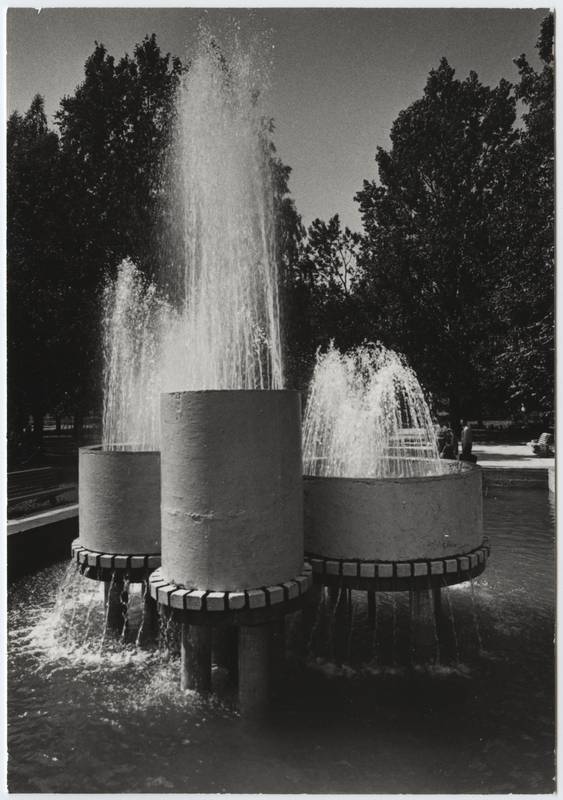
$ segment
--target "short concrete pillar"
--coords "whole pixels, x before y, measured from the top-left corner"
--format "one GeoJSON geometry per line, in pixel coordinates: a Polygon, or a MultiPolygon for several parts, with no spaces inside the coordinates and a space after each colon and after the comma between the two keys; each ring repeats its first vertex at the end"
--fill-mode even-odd
{"type": "Polygon", "coordinates": [[[270,635],[269,624],[253,626],[241,626],[239,630],[239,708],[242,718],[257,718],[265,714],[269,701],[269,647],[270,635]]]}
{"type": "Polygon", "coordinates": [[[160,453],[155,451],[105,450],[100,446],[80,448],[79,453],[79,528],[81,545],[93,551],[105,554],[159,554],[161,549],[160,542],[160,453]]]}
{"type": "Polygon", "coordinates": [[[183,622],[181,628],[181,688],[203,692],[211,691],[211,627],[205,626],[191,626],[183,622]]]}
{"type": "Polygon", "coordinates": [[[434,607],[430,590],[410,590],[410,602],[412,633],[412,655],[414,663],[426,663],[434,661],[436,650],[436,630],[434,616],[434,607]]]}
{"type": "Polygon", "coordinates": [[[115,635],[121,635],[126,625],[127,617],[128,595],[127,589],[128,587],[121,576],[114,575],[110,581],[104,581],[104,602],[106,618],[106,631],[115,635]]]}

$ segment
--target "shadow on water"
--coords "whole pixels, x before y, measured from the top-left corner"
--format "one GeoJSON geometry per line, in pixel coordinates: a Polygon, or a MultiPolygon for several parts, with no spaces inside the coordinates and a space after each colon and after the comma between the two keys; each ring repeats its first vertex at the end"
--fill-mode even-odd
{"type": "MultiPolygon", "coordinates": [[[[103,620],[103,594],[101,587],[58,564],[15,582],[9,597],[9,787],[14,792],[359,792],[382,793],[409,792],[552,792],[554,788],[554,604],[555,600],[554,515],[546,491],[499,489],[484,499],[485,527],[493,549],[487,569],[474,583],[447,589],[449,603],[444,603],[445,626],[455,626],[458,653],[440,652],[440,663],[425,667],[410,665],[408,600],[403,595],[379,597],[375,621],[369,620],[364,596],[353,592],[353,632],[340,665],[333,660],[329,640],[303,658],[296,618],[289,621],[287,671],[275,694],[268,719],[258,728],[242,721],[234,708],[232,695],[209,699],[179,689],[178,655],[173,645],[145,650],[135,646],[135,631],[141,605],[134,586],[130,594],[130,632],[125,642],[99,642],[103,620]],[[74,592],[75,604],[62,635],[55,636],[53,626],[62,619],[55,603],[64,586],[74,592]],[[76,637],[69,630],[77,619],[76,637]]],[[[164,623],[160,642],[174,640],[172,629],[164,623]]]]}

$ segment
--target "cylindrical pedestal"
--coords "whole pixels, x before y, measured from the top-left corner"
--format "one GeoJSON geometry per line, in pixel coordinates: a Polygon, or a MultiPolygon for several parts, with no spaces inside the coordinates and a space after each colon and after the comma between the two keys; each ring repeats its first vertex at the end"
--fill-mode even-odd
{"type": "Polygon", "coordinates": [[[299,393],[290,391],[194,391],[163,394],[161,400],[162,549],[162,575],[172,584],[192,589],[219,591],[239,591],[283,583],[300,572],[303,558],[303,527],[300,409],[299,393]]]}
{"type": "Polygon", "coordinates": [[[206,626],[191,626],[183,621],[181,628],[181,688],[203,692],[211,691],[211,628],[206,626]]]}
{"type": "Polygon", "coordinates": [[[352,478],[304,476],[305,550],[310,555],[335,560],[396,562],[448,558],[464,555],[479,547],[483,538],[482,505],[482,476],[480,468],[465,462],[443,461],[444,474],[414,477],[352,478]]]}
{"type": "Polygon", "coordinates": [[[267,708],[269,699],[269,645],[270,633],[268,625],[258,625],[256,626],[241,626],[239,630],[239,706],[241,715],[246,718],[256,718],[261,716],[267,708]]]}
{"type": "MultiPolygon", "coordinates": [[[[211,686],[211,637],[214,630],[216,653],[222,661],[223,647],[238,629],[238,686],[241,717],[259,717],[267,706],[269,690],[269,673],[272,657],[282,664],[283,658],[276,654],[276,647],[283,645],[283,617],[301,610],[313,581],[310,567],[282,584],[243,592],[205,592],[201,590],[188,590],[169,583],[163,579],[161,569],[157,569],[149,578],[151,596],[172,614],[182,624],[182,661],[181,684],[183,688],[206,690],[211,686]]],[[[228,646],[229,655],[234,651],[228,646]]]]}

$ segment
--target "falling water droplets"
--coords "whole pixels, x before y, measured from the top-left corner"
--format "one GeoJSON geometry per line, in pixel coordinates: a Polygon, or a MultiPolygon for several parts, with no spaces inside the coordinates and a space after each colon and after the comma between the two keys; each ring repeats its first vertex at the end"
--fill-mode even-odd
{"type": "Polygon", "coordinates": [[[378,344],[370,344],[342,355],[332,344],[326,352],[318,354],[305,413],[303,439],[305,473],[310,475],[357,478],[442,474],[445,465],[439,458],[431,415],[416,375],[397,354],[378,344]]]}

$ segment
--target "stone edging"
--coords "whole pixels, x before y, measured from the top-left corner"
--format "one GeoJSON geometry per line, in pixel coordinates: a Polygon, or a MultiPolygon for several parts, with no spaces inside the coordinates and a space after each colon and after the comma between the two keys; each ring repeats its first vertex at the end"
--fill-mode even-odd
{"type": "Polygon", "coordinates": [[[191,590],[180,587],[163,579],[160,568],[149,577],[149,587],[151,595],[158,603],[180,611],[202,612],[208,614],[219,615],[223,612],[236,612],[251,611],[282,606],[290,601],[296,600],[311,588],[313,581],[311,566],[304,564],[303,572],[291,580],[275,585],[240,591],[219,591],[191,590]]]}
{"type": "Polygon", "coordinates": [[[82,545],[78,539],[72,543],[72,558],[87,577],[99,580],[110,580],[114,572],[121,572],[132,580],[136,579],[141,580],[146,578],[148,574],[159,567],[161,562],[160,554],[143,555],[139,554],[132,555],[128,554],[109,554],[92,551],[82,545]]]}
{"type": "Polygon", "coordinates": [[[351,588],[381,590],[404,590],[421,585],[433,584],[437,586],[454,584],[468,580],[482,572],[490,553],[490,547],[486,539],[481,546],[467,554],[436,559],[390,562],[353,560],[349,559],[332,559],[314,555],[305,555],[310,566],[316,583],[347,585],[351,588]]]}

